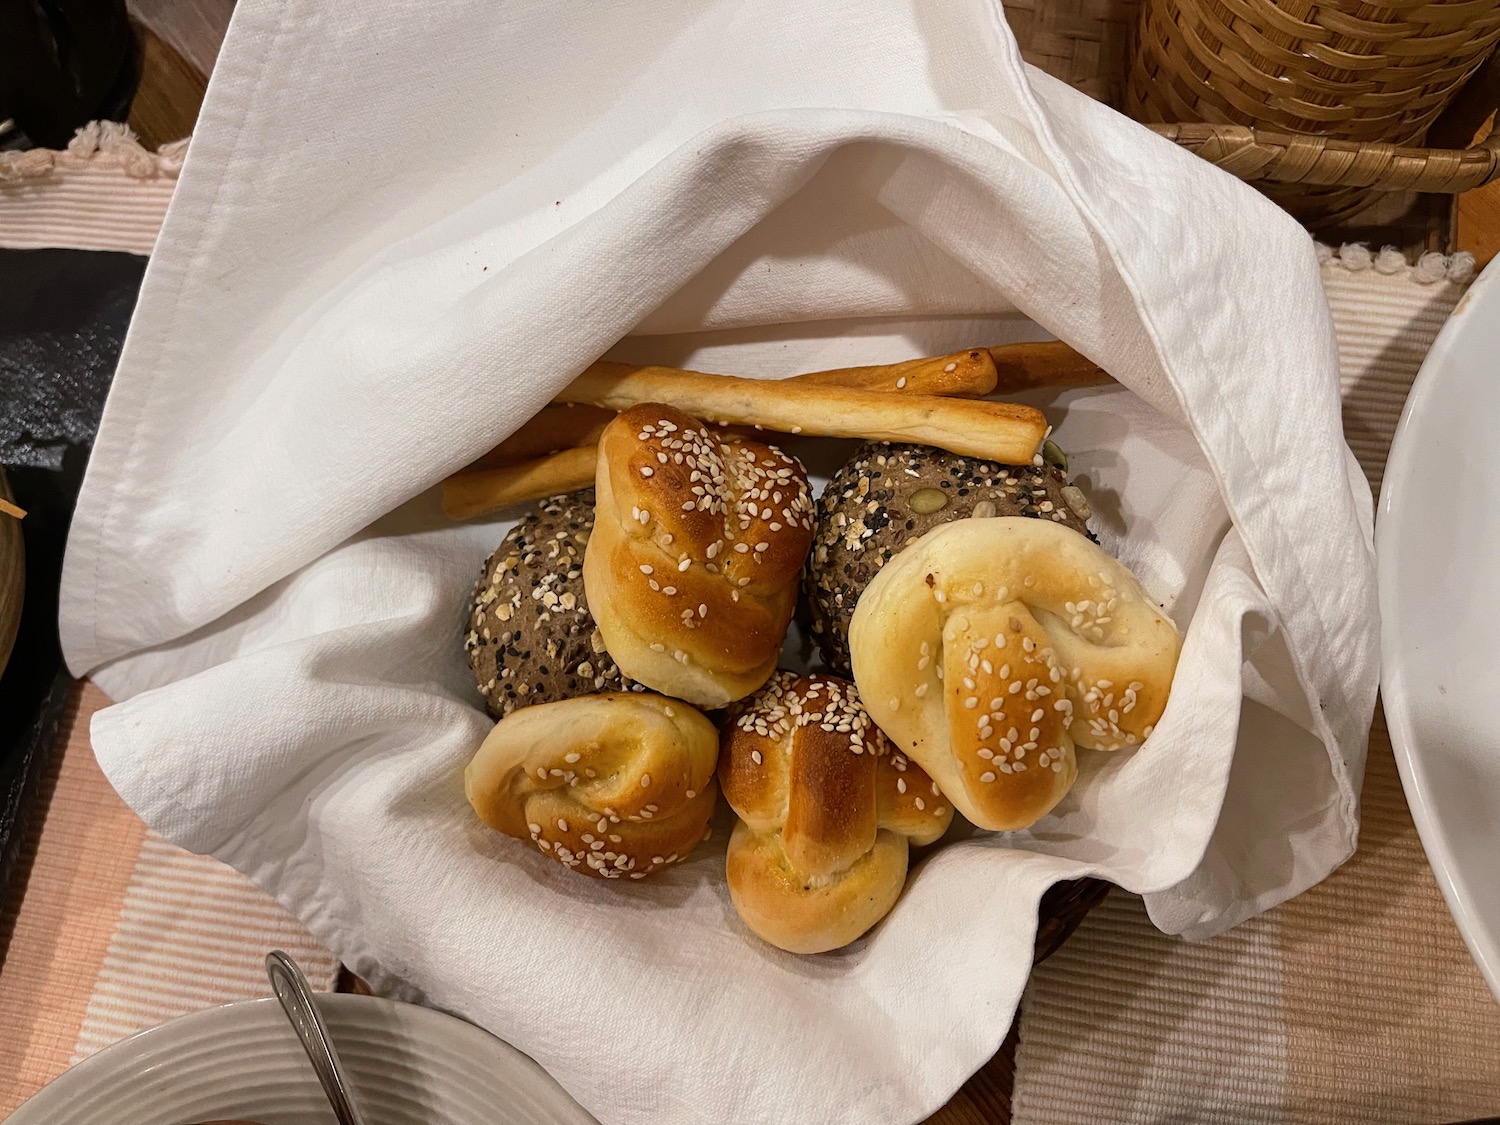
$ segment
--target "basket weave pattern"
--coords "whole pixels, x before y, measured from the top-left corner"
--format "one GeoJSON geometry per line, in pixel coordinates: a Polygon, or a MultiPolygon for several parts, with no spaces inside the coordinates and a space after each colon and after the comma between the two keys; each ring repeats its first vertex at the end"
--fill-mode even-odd
{"type": "Polygon", "coordinates": [[[1333,218],[1358,208],[1367,189],[1456,192],[1479,186],[1500,174],[1500,135],[1468,150],[1421,149],[1427,130],[1500,41],[1500,0],[1152,0],[1142,8],[1124,99],[1125,112],[1236,175],[1270,185],[1262,189],[1303,218],[1333,218]]]}
{"type": "Polygon", "coordinates": [[[1200,122],[1265,126],[1291,133],[1406,145],[1421,142],[1432,123],[1500,39],[1500,1],[1487,0],[1336,0],[1331,4],[1294,0],[1151,0],[1142,11],[1139,42],[1127,87],[1126,108],[1136,119],[1154,122],[1200,122]]]}

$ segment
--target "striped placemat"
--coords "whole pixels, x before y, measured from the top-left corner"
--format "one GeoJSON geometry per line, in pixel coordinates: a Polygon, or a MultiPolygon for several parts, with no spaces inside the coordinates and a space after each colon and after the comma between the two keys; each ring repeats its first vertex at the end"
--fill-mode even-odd
{"type": "Polygon", "coordinates": [[[283,948],[305,968],[315,989],[332,990],[337,969],[336,960],[272,899],[231,868],[210,857],[192,855],[148,832],[141,848],[72,1053],[72,1063],[138,1030],[188,1012],[243,998],[270,995],[262,958],[270,949],[283,948]]]}
{"type": "MultiPolygon", "coordinates": [[[[1119,891],[1089,916],[1067,945],[1034,973],[1023,1004],[1013,1103],[1015,1125],[1070,1125],[1083,1121],[1131,1123],[1442,1122],[1500,1114],[1500,1012],[1461,941],[1421,849],[1399,781],[1384,720],[1376,716],[1363,792],[1361,839],[1356,856],[1322,885],[1210,942],[1192,944],[1168,937],[1153,928],[1139,899],[1119,891]]],[[[1351,247],[1324,262],[1325,287],[1338,330],[1348,439],[1376,490],[1411,380],[1472,272],[1471,263],[1433,257],[1418,271],[1351,247]]]]}
{"type": "Polygon", "coordinates": [[[303,964],[316,990],[332,990],[337,969],[335,959],[274,901],[237,872],[210,857],[191,855],[153,835],[113,791],[94,760],[88,736],[90,718],[109,701],[93,685],[83,685],[73,698],[59,734],[60,743],[42,790],[49,795],[44,816],[34,819],[21,855],[18,877],[0,909],[0,934],[10,934],[0,972],[0,1010],[7,1024],[0,1038],[0,1119],[72,1063],[129,1034],[204,1007],[270,994],[261,961],[269,949],[284,948],[303,964]]]}
{"type": "Polygon", "coordinates": [[[169,204],[187,146],[186,139],[152,152],[142,147],[125,124],[96,121],[80,129],[66,150],[0,151],[0,248],[15,249],[65,248],[150,253],[169,204]]]}

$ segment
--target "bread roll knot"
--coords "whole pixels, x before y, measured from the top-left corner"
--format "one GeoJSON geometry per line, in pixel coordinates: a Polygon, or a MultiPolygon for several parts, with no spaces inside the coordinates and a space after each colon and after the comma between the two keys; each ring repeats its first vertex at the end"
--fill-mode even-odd
{"type": "Polygon", "coordinates": [[[905,883],[909,843],[928,844],[940,837],[952,820],[952,808],[927,773],[894,748],[861,704],[853,683],[829,677],[779,672],[755,695],[733,709],[725,731],[719,765],[720,785],[740,820],[733,833],[727,855],[728,883],[735,906],[750,929],[769,942],[795,953],[823,952],[852,942],[889,911],[905,883]]]}
{"type": "Polygon", "coordinates": [[[848,632],[854,676],[870,713],[902,750],[928,770],[962,813],[979,827],[1006,831],[1028,827],[1054,807],[1076,778],[1075,746],[1109,751],[1138,745],[1149,736],[1165,708],[1182,642],[1178,630],[1125,566],[1074,530],[1045,520],[1005,517],[945,524],[905,547],[873,579],[860,597],[848,632]]]}
{"type": "Polygon", "coordinates": [[[465,792],[482,821],[505,834],[533,841],[543,853],[577,871],[597,877],[638,879],[684,858],[706,836],[716,797],[717,730],[695,707],[653,694],[621,692],[587,696],[523,708],[502,719],[487,737],[465,771],[465,792]]]}
{"type": "Polygon", "coordinates": [[[606,647],[625,675],[661,692],[714,708],[747,695],[761,685],[774,668],[795,603],[799,573],[812,539],[813,508],[805,472],[795,458],[762,443],[726,441],[694,417],[668,406],[649,404],[627,409],[606,427],[600,438],[595,528],[585,556],[584,579],[589,601],[606,647]]]}

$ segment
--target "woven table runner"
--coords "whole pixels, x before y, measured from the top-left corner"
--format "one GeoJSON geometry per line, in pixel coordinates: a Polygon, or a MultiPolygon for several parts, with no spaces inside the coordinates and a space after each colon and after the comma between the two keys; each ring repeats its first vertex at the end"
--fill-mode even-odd
{"type": "Polygon", "coordinates": [[[187,140],[167,144],[155,153],[143,148],[124,124],[95,121],[80,129],[65,151],[40,149],[0,151],[0,247],[11,249],[69,248],[150,254],[165,215],[187,147],[187,140]]]}
{"type": "MultiPolygon", "coordinates": [[[[1013,1103],[1015,1125],[1070,1125],[1086,1121],[1138,1123],[1443,1122],[1500,1113],[1500,1012],[1460,938],[1422,851],[1401,787],[1383,718],[1376,715],[1363,790],[1361,838],[1356,856],[1321,885],[1215,939],[1196,945],[1163,935],[1151,925],[1139,898],[1117,891],[1086,919],[1064,948],[1034,972],[1023,1003],[1013,1103]]],[[[1347,247],[1324,262],[1324,280],[1339,337],[1347,438],[1378,493],[1390,441],[1412,380],[1436,333],[1462,293],[1471,266],[1433,255],[1412,271],[1398,260],[1347,247]]]]}

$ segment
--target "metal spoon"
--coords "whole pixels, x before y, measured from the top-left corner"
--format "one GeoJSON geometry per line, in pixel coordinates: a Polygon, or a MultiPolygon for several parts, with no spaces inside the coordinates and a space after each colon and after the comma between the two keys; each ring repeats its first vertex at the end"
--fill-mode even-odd
{"type": "Polygon", "coordinates": [[[274,991],[311,1062],[320,1084],[332,1107],[339,1125],[365,1125],[365,1119],[358,1110],[338,1055],[326,1026],[314,1003],[312,990],[302,970],[287,953],[277,950],[266,957],[267,973],[274,991]]]}

